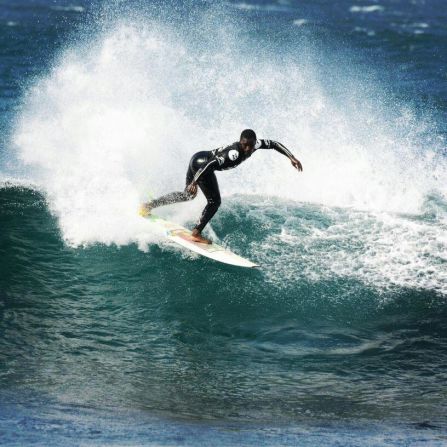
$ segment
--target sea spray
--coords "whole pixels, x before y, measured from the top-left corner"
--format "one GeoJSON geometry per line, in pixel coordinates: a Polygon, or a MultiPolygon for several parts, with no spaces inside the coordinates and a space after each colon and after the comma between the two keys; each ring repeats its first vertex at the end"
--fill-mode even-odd
{"type": "MultiPolygon", "coordinates": [[[[335,80],[315,75],[316,69],[307,57],[300,64],[295,53],[280,61],[273,52],[264,58],[266,49],[256,55],[253,63],[246,63],[247,35],[238,39],[237,28],[222,30],[216,20],[214,34],[206,39],[210,18],[208,14],[198,26],[202,39],[191,38],[185,29],[152,20],[137,23],[121,20],[83,45],[73,45],[56,60],[52,72],[35,83],[26,96],[14,138],[20,160],[33,169],[31,178],[47,195],[51,211],[57,216],[64,240],[74,246],[97,243],[124,245],[137,241],[141,247],[154,240],[146,224],[135,214],[140,202],[170,191],[183,189],[188,162],[193,152],[214,148],[237,139],[242,128],[253,127],[260,137],[275,139],[288,146],[303,163],[304,172],[299,174],[285,157],[273,151],[258,151],[239,169],[217,174],[225,203],[220,214],[233,199],[228,196],[241,193],[246,205],[279,199],[299,208],[303,202],[328,207],[328,213],[337,215],[323,232],[311,231],[311,241],[294,229],[298,246],[290,238],[275,263],[278,269],[270,269],[266,275],[281,283],[283,262],[294,270],[289,258],[316,240],[318,254],[319,238],[336,238],[326,258],[308,256],[301,271],[321,278],[322,273],[357,277],[374,284],[406,284],[443,290],[438,259],[445,259],[445,245],[430,242],[440,237],[444,228],[423,220],[428,197],[435,192],[443,203],[445,196],[446,163],[435,140],[426,135],[434,127],[418,121],[407,105],[389,109],[378,86],[375,98],[370,87],[363,92],[359,77],[339,69],[332,71],[335,80]],[[352,234],[351,246],[356,247],[356,238],[361,238],[358,250],[342,251],[337,237],[352,234]],[[417,224],[407,224],[401,214],[423,217],[417,224]],[[337,93],[331,94],[329,85],[338,87],[337,93]],[[435,249],[425,256],[427,244],[435,249]],[[346,88],[355,81],[350,94],[346,88]],[[431,146],[422,147],[427,140],[431,146]]],[[[184,224],[196,220],[205,202],[201,195],[196,201],[159,211],[184,224]]],[[[276,229],[256,250],[265,263],[281,238],[276,229]]],[[[286,224],[279,229],[281,235],[289,231],[286,224]]],[[[435,223],[446,218],[442,210],[435,223]]],[[[252,42],[254,54],[260,43],[252,42]]],[[[260,223],[269,221],[267,211],[260,223]]]]}

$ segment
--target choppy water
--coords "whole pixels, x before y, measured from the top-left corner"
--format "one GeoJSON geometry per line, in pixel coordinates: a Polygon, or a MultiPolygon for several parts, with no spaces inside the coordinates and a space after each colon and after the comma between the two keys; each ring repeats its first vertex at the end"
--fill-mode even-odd
{"type": "MultiPolygon", "coordinates": [[[[58,2],[25,0],[0,4],[0,104],[1,108],[0,193],[0,434],[3,444],[258,445],[446,445],[447,380],[447,196],[445,67],[447,34],[442,2],[236,2],[222,3],[58,2]],[[238,169],[218,175],[224,202],[208,231],[215,239],[261,265],[258,271],[241,270],[196,257],[166,243],[134,213],[140,200],[181,187],[190,154],[232,142],[244,127],[253,127],[261,137],[278,139],[289,147],[305,165],[299,176],[279,154],[260,151],[238,169]]],[[[203,198],[161,211],[165,216],[188,225],[196,219],[204,203],[203,198]]]]}

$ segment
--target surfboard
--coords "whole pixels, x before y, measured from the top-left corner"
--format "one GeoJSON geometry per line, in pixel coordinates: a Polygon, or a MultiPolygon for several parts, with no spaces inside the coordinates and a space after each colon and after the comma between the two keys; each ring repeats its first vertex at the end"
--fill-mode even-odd
{"type": "Polygon", "coordinates": [[[178,224],[171,222],[153,214],[145,215],[140,211],[140,215],[162,230],[168,239],[183,247],[201,255],[222,263],[229,264],[234,266],[252,268],[258,267],[260,266],[250,261],[215,243],[209,244],[201,243],[193,241],[191,231],[178,224]]]}

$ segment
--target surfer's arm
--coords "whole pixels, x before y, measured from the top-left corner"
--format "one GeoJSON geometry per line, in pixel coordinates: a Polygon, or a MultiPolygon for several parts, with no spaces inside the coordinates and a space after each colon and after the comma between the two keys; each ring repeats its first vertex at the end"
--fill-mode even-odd
{"type": "Polygon", "coordinates": [[[299,171],[303,170],[301,162],[294,156],[288,148],[281,143],[271,140],[264,140],[262,139],[257,141],[255,148],[258,149],[273,149],[289,158],[293,166],[299,171]]]}
{"type": "Polygon", "coordinates": [[[202,174],[207,171],[212,170],[219,164],[217,158],[213,158],[202,168],[197,171],[191,183],[186,187],[186,191],[194,196],[197,192],[197,183],[202,174]]]}

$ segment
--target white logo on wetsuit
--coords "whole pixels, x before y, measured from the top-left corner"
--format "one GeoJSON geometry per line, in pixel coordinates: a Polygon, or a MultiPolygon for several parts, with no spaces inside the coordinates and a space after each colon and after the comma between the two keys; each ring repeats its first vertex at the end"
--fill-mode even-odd
{"type": "Polygon", "coordinates": [[[223,164],[225,161],[224,157],[222,156],[218,156],[216,157],[219,164],[219,166],[223,164]]]}
{"type": "Polygon", "coordinates": [[[230,160],[234,161],[235,160],[239,157],[239,152],[236,150],[233,149],[229,151],[228,155],[230,159],[230,160]]]}

